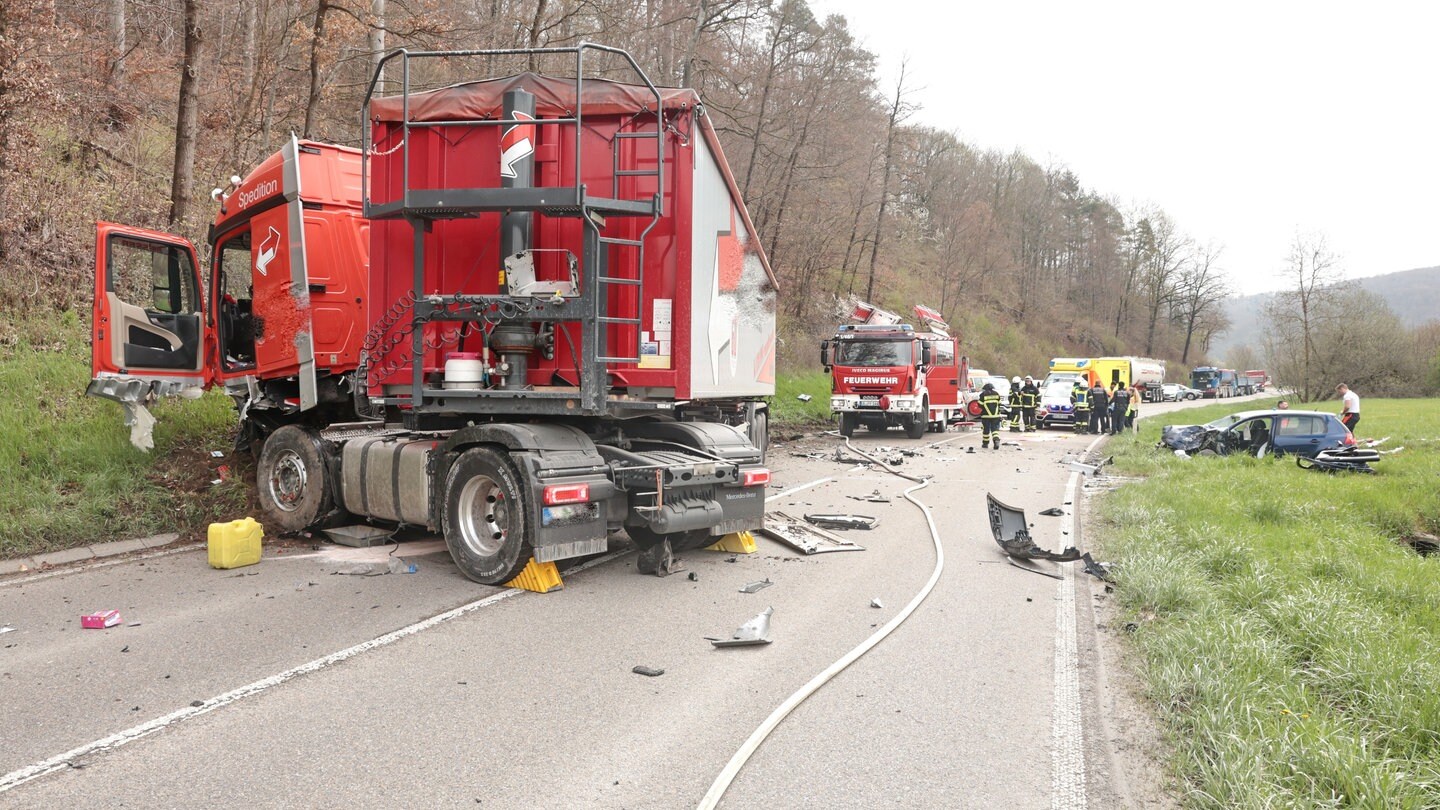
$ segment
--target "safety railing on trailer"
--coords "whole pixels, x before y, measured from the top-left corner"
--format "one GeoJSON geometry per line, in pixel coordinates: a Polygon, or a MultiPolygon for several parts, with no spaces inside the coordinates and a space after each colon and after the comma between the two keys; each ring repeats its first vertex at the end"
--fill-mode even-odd
{"type": "MultiPolygon", "coordinates": [[[[497,307],[523,310],[523,319],[537,321],[579,321],[582,327],[580,385],[583,410],[602,411],[608,389],[606,364],[640,362],[640,329],[644,299],[645,241],[664,213],[666,123],[662,94],[625,50],[589,43],[565,48],[510,49],[412,52],[401,48],[381,58],[366,91],[363,108],[361,192],[366,218],[422,220],[465,216],[486,211],[531,211],[550,216],[578,216],[586,230],[581,267],[581,297],[578,301],[535,305],[534,301],[501,294],[422,296],[424,252],[423,237],[417,225],[412,296],[419,296],[412,313],[412,392],[408,403],[413,410],[425,408],[423,325],[432,320],[475,320],[497,307]],[[506,117],[454,120],[417,120],[412,118],[411,60],[475,57],[560,55],[574,55],[574,108],[570,116],[529,120],[506,117]],[[413,130],[512,126],[521,124],[571,126],[575,128],[572,183],[567,186],[416,189],[412,186],[410,153],[413,130]],[[656,126],[653,133],[618,130],[611,142],[609,197],[591,195],[584,182],[585,56],[590,51],[621,56],[654,101],[654,110],[636,109],[636,117],[653,111],[656,126]],[[380,152],[375,149],[371,128],[373,100],[389,65],[399,65],[399,94],[401,120],[386,122],[399,128],[399,142],[380,152]],[[370,159],[398,153],[401,166],[398,198],[377,203],[371,199],[370,159]],[[647,138],[655,140],[655,169],[624,168],[621,154],[625,144],[647,138]],[[606,217],[650,217],[637,238],[605,237],[601,232],[606,217]],[[623,180],[643,176],[655,177],[655,191],[647,200],[621,198],[623,180]],[[633,312],[609,312],[609,289],[633,288],[635,301],[633,312]],[[628,354],[607,345],[611,326],[631,328],[635,333],[635,345],[628,354]],[[609,249],[634,252],[633,276],[611,267],[604,257],[609,249]]],[[[504,398],[525,412],[546,412],[545,394],[513,391],[478,391],[481,395],[504,398]]],[[[436,393],[454,400],[455,390],[436,393]]]]}

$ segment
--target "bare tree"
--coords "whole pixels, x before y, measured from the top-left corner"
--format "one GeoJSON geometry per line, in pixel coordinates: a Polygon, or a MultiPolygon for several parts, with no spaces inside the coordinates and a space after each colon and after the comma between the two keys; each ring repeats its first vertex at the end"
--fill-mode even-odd
{"type": "Polygon", "coordinates": [[[172,226],[188,216],[194,177],[199,99],[199,66],[204,41],[198,0],[182,0],[182,19],[184,47],[180,74],[170,208],[168,221],[172,226]]]}
{"type": "Polygon", "coordinates": [[[318,0],[312,24],[308,66],[309,88],[304,114],[304,122],[302,128],[302,137],[311,138],[314,133],[314,126],[322,91],[321,58],[322,49],[328,47],[325,38],[325,26],[327,14],[332,8],[332,0],[318,0]]]}
{"type": "Polygon", "coordinates": [[[908,63],[902,60],[893,98],[887,121],[883,168],[873,247],[871,253],[866,295],[866,300],[873,300],[878,257],[882,243],[887,207],[889,183],[894,160],[895,138],[898,126],[912,113],[914,108],[905,101],[905,81],[908,63]]]}
{"type": "Polygon", "coordinates": [[[1342,290],[1343,274],[1338,257],[1329,250],[1323,235],[1307,236],[1297,235],[1292,244],[1285,269],[1279,274],[1288,286],[1266,306],[1266,316],[1271,325],[1268,341],[1273,366],[1284,367],[1283,381],[1295,388],[1300,401],[1309,402],[1324,396],[1323,385],[1317,374],[1316,336],[1334,314],[1329,306],[1342,290]]]}
{"type": "Polygon", "coordinates": [[[1229,286],[1216,264],[1222,249],[1212,244],[1198,249],[1180,277],[1176,291],[1177,304],[1176,313],[1184,331],[1184,342],[1180,363],[1189,365],[1189,357],[1199,325],[1205,316],[1218,308],[1230,294],[1229,286]]]}

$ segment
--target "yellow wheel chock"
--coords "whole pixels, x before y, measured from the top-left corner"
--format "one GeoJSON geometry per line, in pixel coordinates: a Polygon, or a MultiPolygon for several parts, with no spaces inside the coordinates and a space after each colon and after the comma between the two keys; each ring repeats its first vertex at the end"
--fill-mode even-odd
{"type": "Polygon", "coordinates": [[[514,578],[505,584],[509,587],[522,589],[538,593],[548,593],[552,591],[563,589],[563,582],[559,574],[558,569],[554,562],[538,563],[532,557],[523,570],[514,578]]]}
{"type": "Polygon", "coordinates": [[[741,554],[756,553],[757,547],[752,533],[748,531],[743,531],[726,535],[716,543],[707,547],[707,550],[741,554]]]}

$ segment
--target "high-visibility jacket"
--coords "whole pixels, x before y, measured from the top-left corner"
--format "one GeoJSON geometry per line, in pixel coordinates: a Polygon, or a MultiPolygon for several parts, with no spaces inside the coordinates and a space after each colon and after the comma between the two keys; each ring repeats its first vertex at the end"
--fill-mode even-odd
{"type": "Polygon", "coordinates": [[[1077,384],[1072,388],[1071,399],[1072,403],[1076,411],[1089,411],[1088,396],[1088,391],[1084,386],[1077,384]]]}
{"type": "Polygon", "coordinates": [[[1033,383],[1026,383],[1021,389],[1022,407],[1027,408],[1033,408],[1037,407],[1039,398],[1039,390],[1033,383]]]}
{"type": "Polygon", "coordinates": [[[992,390],[981,394],[978,400],[982,409],[981,418],[997,418],[1001,417],[1001,407],[1002,401],[998,392],[992,390]]]}
{"type": "Polygon", "coordinates": [[[1008,404],[1013,410],[1023,408],[1021,392],[1019,388],[1012,387],[1009,392],[1008,399],[1008,404]]]}

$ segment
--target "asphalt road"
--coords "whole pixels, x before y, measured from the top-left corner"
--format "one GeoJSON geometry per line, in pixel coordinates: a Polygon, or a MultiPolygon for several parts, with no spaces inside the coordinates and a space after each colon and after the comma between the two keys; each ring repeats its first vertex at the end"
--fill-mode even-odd
{"type": "MultiPolygon", "coordinates": [[[[268,547],[261,565],[229,571],[210,570],[203,549],[46,577],[0,579],[0,651],[0,807],[423,806],[666,808],[695,806],[735,750],[776,705],[894,616],[930,577],[937,559],[921,513],[898,494],[913,484],[879,470],[794,455],[834,450],[840,440],[822,435],[774,448],[771,509],[867,513],[881,518],[877,530],[847,533],[866,550],[806,556],[762,537],[755,555],[689,552],[685,572],[664,579],[636,574],[633,553],[618,553],[566,576],[564,591],[541,595],[479,587],[460,576],[435,540],[402,543],[393,553],[419,565],[417,573],[367,577],[330,573],[357,559],[384,561],[390,547],[359,551],[299,543],[268,547]],[[772,645],[714,649],[705,636],[725,636],[765,607],[773,607],[772,645]],[[123,624],[107,631],[79,629],[80,613],[119,608],[123,624]],[[630,672],[638,664],[666,670],[655,679],[630,672]],[[764,578],[775,584],[752,595],[739,588],[764,578]],[[850,500],[879,489],[888,505],[850,500]]],[[[1038,517],[1040,509],[1062,505],[1070,473],[1060,460],[1085,448],[1090,438],[1053,431],[1002,437],[1018,445],[967,454],[979,436],[957,432],[911,442],[898,433],[857,436],[855,446],[918,449],[900,469],[935,477],[917,496],[935,512],[946,563],[934,592],[896,632],[800,706],[758,750],[722,800],[725,807],[1079,807],[1090,796],[1124,794],[1076,758],[1087,712],[1066,684],[1075,677],[1075,573],[1054,579],[1007,566],[989,534],[984,493],[1026,510],[1041,546],[1069,545],[1068,518],[1038,517]]],[[[1150,405],[1146,418],[1177,407],[1150,405]]]]}

